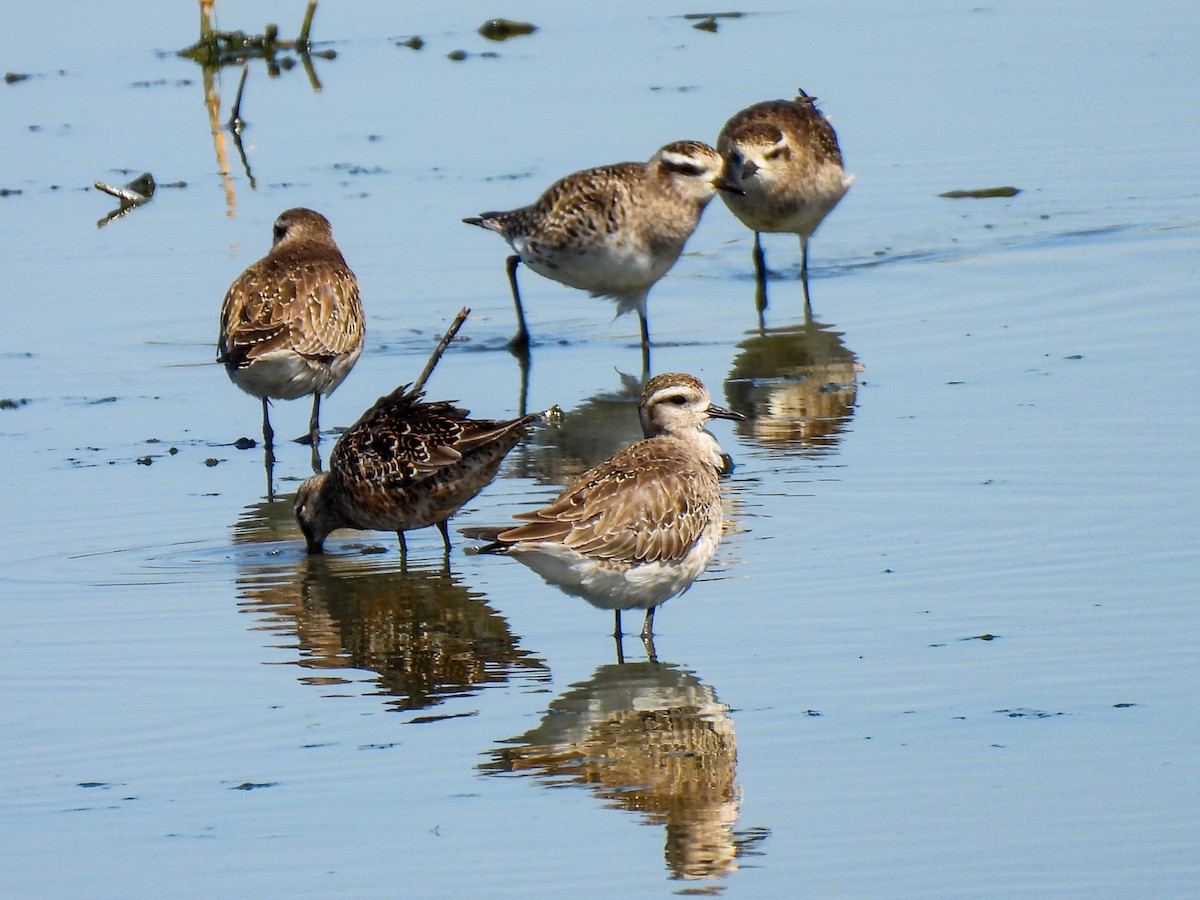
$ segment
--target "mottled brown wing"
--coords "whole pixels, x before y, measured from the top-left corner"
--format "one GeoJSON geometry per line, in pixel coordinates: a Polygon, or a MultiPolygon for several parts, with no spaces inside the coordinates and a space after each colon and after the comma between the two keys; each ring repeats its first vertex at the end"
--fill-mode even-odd
{"type": "Polygon", "coordinates": [[[604,233],[613,233],[621,228],[623,215],[635,201],[630,188],[638,183],[646,170],[643,163],[620,163],[575,173],[560,180],[547,189],[534,207],[539,218],[537,243],[557,250],[578,243],[581,237],[594,232],[597,225],[602,225],[604,233]]]}
{"type": "Polygon", "coordinates": [[[715,474],[686,454],[663,453],[664,445],[653,439],[635,444],[588,472],[547,507],[515,517],[529,522],[498,535],[504,543],[558,541],[588,556],[629,563],[678,560],[683,557],[710,524],[715,508],[719,508],[720,496],[715,474]]]}
{"type": "Polygon", "coordinates": [[[513,431],[513,443],[529,431],[537,416],[533,415],[510,421],[469,420],[469,411],[444,401],[428,403],[410,392],[406,385],[382,397],[339,438],[331,454],[329,470],[354,483],[369,485],[380,491],[394,490],[432,476],[445,467],[457,464],[465,456],[513,431]]]}
{"type": "Polygon", "coordinates": [[[222,309],[219,358],[228,364],[245,365],[272,350],[290,349],[305,356],[317,358],[338,356],[351,350],[363,340],[363,317],[357,281],[338,253],[319,255],[301,246],[293,251],[269,255],[246,270],[228,290],[222,309]]]}

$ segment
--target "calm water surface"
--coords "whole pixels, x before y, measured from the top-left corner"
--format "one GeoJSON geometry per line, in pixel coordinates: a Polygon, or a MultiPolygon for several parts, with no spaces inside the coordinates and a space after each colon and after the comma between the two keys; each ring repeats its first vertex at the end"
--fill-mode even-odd
{"type": "MultiPolygon", "coordinates": [[[[6,526],[0,587],[0,888],[6,896],[670,896],[1194,896],[1200,880],[1200,647],[1196,450],[1200,440],[1198,372],[1200,13],[1192,4],[906,4],[878,7],[768,2],[701,32],[676,4],[321,4],[312,69],[252,63],[242,104],[244,165],[226,122],[241,69],[207,72],[174,53],[197,39],[197,5],[183,2],[90,9],[31,3],[9,10],[0,45],[5,70],[30,77],[0,86],[6,262],[0,422],[6,526]],[[231,279],[266,250],[277,212],[300,204],[324,211],[361,282],[369,327],[366,353],[324,410],[326,427],[348,424],[380,394],[413,377],[460,306],[474,312],[429,387],[490,417],[561,404],[567,421],[520,447],[456,525],[501,523],[636,436],[637,320],[526,272],[522,285],[536,345],[525,376],[503,347],[514,326],[499,239],[461,224],[461,216],[523,204],[569,170],[648,155],[674,138],[712,139],[733,111],[802,88],[822,99],[858,181],[810,245],[815,323],[802,317],[795,238],[767,237],[771,301],[761,332],[754,312],[749,235],[717,201],[650,303],[654,371],[689,370],[752,420],[712,428],[738,465],[726,488],[728,533],[705,579],[657,615],[657,663],[634,636],[615,648],[608,615],[558,593],[517,563],[454,552],[445,572],[436,530],[410,535],[407,572],[389,534],[340,533],[324,558],[307,559],[287,501],[308,470],[308,448],[284,442],[268,503],[260,450],[232,446],[259,431],[259,408],[212,363],[220,300],[231,279]],[[149,170],[161,185],[149,204],[97,230],[112,204],[91,182],[123,183],[149,170]],[[536,34],[491,44],[474,30],[497,13],[538,24],[536,34]],[[942,191],[1015,185],[1011,199],[948,200],[942,191]]],[[[219,3],[222,29],[299,31],[302,2],[219,3]]],[[[277,403],[276,430],[303,432],[308,408],[277,403]]]]}

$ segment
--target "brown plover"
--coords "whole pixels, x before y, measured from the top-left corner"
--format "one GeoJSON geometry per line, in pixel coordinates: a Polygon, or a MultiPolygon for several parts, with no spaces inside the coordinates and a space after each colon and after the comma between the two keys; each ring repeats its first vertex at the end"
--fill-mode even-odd
{"type": "Polygon", "coordinates": [[[815,105],[816,99],[800,91],[796,100],[773,100],[755,104],[731,117],[718,136],[717,148],[726,161],[726,177],[741,190],[722,194],[727,206],[741,222],[755,232],[754,257],[759,314],[766,308],[766,269],[760,233],[793,233],[799,236],[801,247],[800,273],[807,315],[811,317],[807,272],[808,241],[822,221],[840,200],[855,179],[845,173],[835,130],[815,105]]]}
{"type": "Polygon", "coordinates": [[[645,437],[583,474],[549,506],[514,517],[526,523],[510,528],[473,528],[462,531],[467,536],[492,542],[479,551],[509,554],[565,592],[583,598],[598,608],[614,610],[615,635],[620,637],[622,609],[646,609],[642,638],[650,639],[655,608],[690,587],[712,559],[722,531],[722,503],[718,478],[728,465],[715,438],[702,428],[708,418],[742,419],[741,414],[713,405],[704,384],[689,374],[668,373],[655,376],[645,386],[638,408],[645,437]]]}

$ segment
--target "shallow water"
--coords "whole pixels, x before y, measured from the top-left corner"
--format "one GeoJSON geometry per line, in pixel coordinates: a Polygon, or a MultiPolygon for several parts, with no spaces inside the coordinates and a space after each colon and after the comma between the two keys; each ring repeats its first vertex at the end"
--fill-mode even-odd
{"type": "MultiPolygon", "coordinates": [[[[227,129],[211,130],[203,70],[173,52],[196,40],[196,6],[125,3],[101,19],[40,4],[12,11],[0,39],[6,70],[31,77],[1,86],[7,282],[0,419],[7,526],[0,606],[0,883],[6,895],[546,895],[1191,896],[1200,877],[1197,485],[1200,189],[1195,185],[1200,17],[1191,4],[925,5],[887,10],[767,3],[704,33],[670,4],[438,6],[327,3],[316,11],[314,72],[251,65],[242,109],[248,176],[227,129]],[[428,388],[490,417],[561,404],[568,417],[511,454],[499,478],[454,521],[458,527],[501,523],[636,436],[637,320],[524,271],[534,349],[527,379],[503,346],[514,326],[500,241],[458,221],[481,210],[519,205],[572,169],[647,155],[674,138],[711,139],[737,108],[800,88],[822,98],[857,183],[810,244],[814,324],[804,325],[793,237],[767,237],[771,304],[758,331],[748,233],[716,202],[650,302],[654,371],[690,370],[752,421],[711,427],[738,465],[726,485],[728,533],[703,581],[657,614],[656,665],[632,636],[618,665],[609,615],[558,593],[514,561],[466,555],[459,537],[446,574],[436,530],[410,534],[407,572],[389,534],[337,533],[324,559],[307,558],[287,500],[308,470],[308,448],[279,445],[275,502],[266,502],[261,450],[232,446],[259,431],[259,408],[212,363],[220,300],[231,279],[266,250],[277,212],[301,204],[324,211],[362,285],[368,346],[348,381],[322,406],[325,427],[348,424],[380,394],[413,377],[460,306],[474,311],[428,388]],[[91,182],[122,184],[148,169],[161,185],[148,204],[97,230],[112,204],[91,182]],[[539,25],[536,34],[490,44],[474,30],[498,12],[539,25]],[[1015,185],[1009,199],[942,199],[942,191],[1015,185]]],[[[221,28],[297,32],[304,4],[220,2],[221,28]]],[[[218,124],[227,120],[240,69],[213,78],[218,124]]],[[[307,403],[273,409],[281,435],[305,430],[307,403]]]]}

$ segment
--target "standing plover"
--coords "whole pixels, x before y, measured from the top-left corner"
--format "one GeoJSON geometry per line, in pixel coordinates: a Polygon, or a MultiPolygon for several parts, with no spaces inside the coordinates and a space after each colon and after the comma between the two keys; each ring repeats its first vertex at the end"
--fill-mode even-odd
{"type": "Polygon", "coordinates": [[[740,414],[713,405],[706,387],[692,375],[671,373],[656,376],[646,384],[638,408],[645,438],[584,473],[550,505],[515,517],[527,523],[510,528],[473,528],[462,531],[469,537],[491,541],[480,551],[509,554],[567,593],[581,597],[599,608],[614,610],[615,636],[620,636],[622,609],[646,609],[642,638],[651,638],[655,607],[689,588],[713,558],[722,530],[722,503],[718,478],[728,465],[715,438],[702,428],[708,418],[742,419],[740,414]]]}
{"type": "Polygon", "coordinates": [[[648,363],[649,334],[646,303],[648,291],[674,264],[716,190],[729,187],[723,179],[723,160],[713,148],[697,141],[678,141],[662,147],[648,162],[627,162],[575,172],[554,183],[534,204],[509,211],[485,213],[462,221],[499,233],[516,251],[506,262],[518,323],[513,348],[528,349],[529,336],[516,279],[516,268],[521,261],[538,274],[572,287],[617,301],[617,315],[633,311],[639,314],[644,362],[648,363]]]}
{"type": "Polygon", "coordinates": [[[300,487],[293,507],[310,553],[321,553],[326,537],[337,528],[396,531],[403,560],[406,555],[405,531],[437,525],[442,535],[447,559],[450,549],[447,520],[493,480],[504,457],[547,414],[539,413],[504,421],[469,419],[469,411],[447,402],[425,402],[406,385],[381,398],[339,438],[330,455],[329,470],[309,477],[300,487]]]}
{"type": "Polygon", "coordinates": [[[282,212],[274,223],[274,244],[268,254],[245,270],[230,286],[222,306],[217,361],[224,364],[231,380],[241,389],[262,400],[264,442],[269,461],[273,459],[273,434],[267,409],[271,399],[292,400],[312,393],[313,401],[308,437],[312,444],[314,468],[318,468],[319,412],[321,394],[330,394],[344,380],[363,350],[364,320],[357,281],[334,240],[328,219],[311,209],[297,208],[282,212]]]}
{"type": "Polygon", "coordinates": [[[793,233],[799,236],[801,247],[800,273],[807,315],[811,317],[807,272],[808,241],[826,215],[835,207],[855,179],[845,173],[835,130],[815,105],[816,99],[801,91],[795,100],[773,100],[755,104],[734,115],[724,126],[718,138],[717,148],[726,161],[726,177],[741,190],[722,194],[727,206],[741,222],[755,232],[754,256],[759,314],[766,308],[766,269],[760,233],[793,233]]]}

